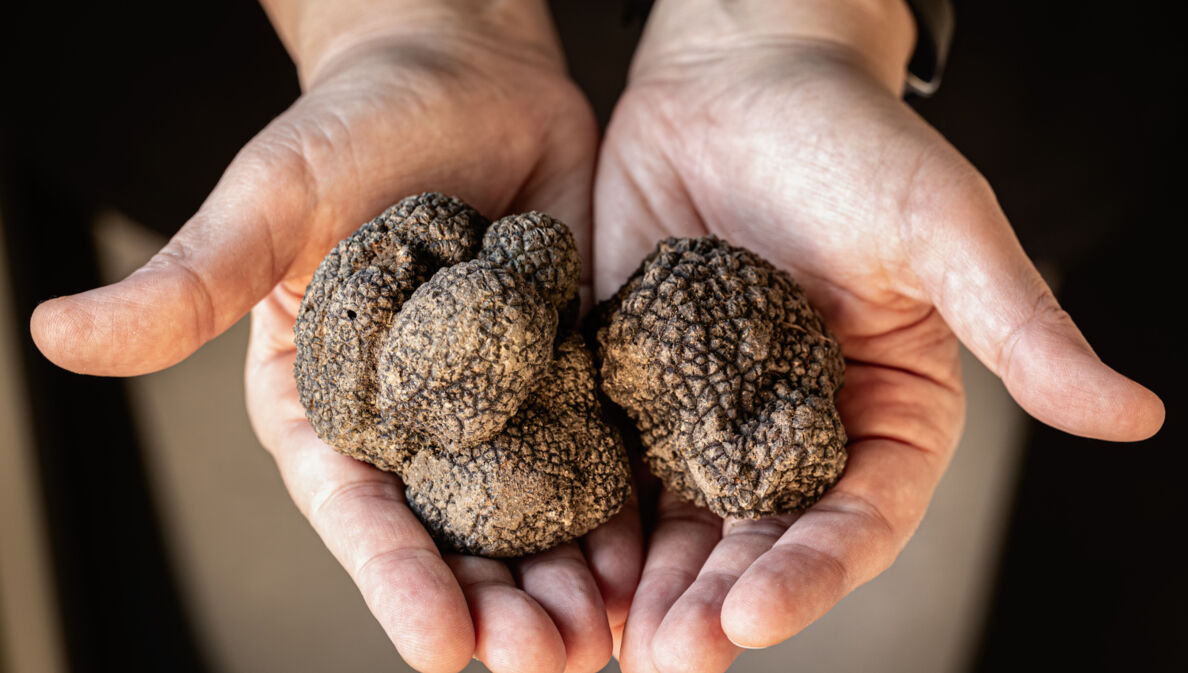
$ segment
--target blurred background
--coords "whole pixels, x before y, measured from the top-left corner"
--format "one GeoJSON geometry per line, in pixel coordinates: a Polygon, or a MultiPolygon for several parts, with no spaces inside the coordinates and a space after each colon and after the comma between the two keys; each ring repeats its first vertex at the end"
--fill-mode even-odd
{"type": "MultiPolygon", "coordinates": [[[[27,335],[28,317],[38,301],[120,279],[150,257],[198,206],[238,147],[297,96],[296,73],[258,6],[251,2],[157,3],[6,3],[0,13],[3,86],[0,122],[0,672],[177,671],[213,673],[407,671],[347,578],[290,502],[272,463],[249,430],[240,379],[248,329],[244,321],[172,369],[129,380],[81,377],[56,369],[37,353],[27,335]]],[[[918,534],[891,569],[841,602],[829,615],[786,644],[742,655],[733,671],[983,672],[1004,670],[1187,671],[1188,587],[1181,548],[1188,511],[1182,417],[1185,358],[1182,350],[1184,186],[1184,40],[1174,22],[1115,4],[1006,2],[961,4],[945,83],[934,98],[910,102],[987,175],[1026,247],[1103,360],[1161,394],[1169,411],[1163,432],[1145,443],[1116,445],[1070,437],[1026,419],[993,376],[967,355],[968,422],[962,443],[918,534]]],[[[573,72],[606,122],[643,21],[604,0],[553,1],[573,72]]]]}

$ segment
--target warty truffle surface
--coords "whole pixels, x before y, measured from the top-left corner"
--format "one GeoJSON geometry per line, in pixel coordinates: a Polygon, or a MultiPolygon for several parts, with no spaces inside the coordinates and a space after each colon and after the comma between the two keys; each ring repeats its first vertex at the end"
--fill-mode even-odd
{"type": "Polygon", "coordinates": [[[437,540],[448,548],[489,556],[516,556],[540,551],[582,535],[617,512],[631,489],[625,453],[616,430],[603,420],[590,354],[558,313],[575,300],[581,262],[569,227],[542,213],[517,214],[492,223],[458,199],[433,193],[404,199],[339,243],[323,260],[305,293],[295,328],[297,355],[294,378],[308,418],[318,435],[336,450],[402,476],[408,502],[437,540]]]}
{"type": "Polygon", "coordinates": [[[812,505],[842,474],[846,459],[846,435],[835,406],[835,394],[843,383],[844,365],[839,345],[794,279],[754,253],[710,237],[664,240],[617,293],[597,309],[597,345],[603,391],[635,421],[645,450],[645,462],[671,491],[720,515],[749,518],[800,511],[812,505]]]}

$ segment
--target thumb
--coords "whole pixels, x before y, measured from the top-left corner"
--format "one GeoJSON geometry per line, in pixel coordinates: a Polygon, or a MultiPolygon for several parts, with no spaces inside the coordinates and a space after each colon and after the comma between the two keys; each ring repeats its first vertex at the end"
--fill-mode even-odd
{"type": "Polygon", "coordinates": [[[953,330],[972,353],[1002,379],[1011,395],[1028,413],[1044,423],[1073,434],[1114,441],[1137,441],[1157,433],[1164,419],[1164,405],[1154,393],[1105,365],[1096,355],[1023,250],[986,181],[966,164],[963,173],[972,175],[955,187],[951,179],[930,185],[925,175],[918,193],[930,194],[910,209],[913,214],[907,246],[912,252],[912,263],[925,290],[953,330]]]}
{"type": "Polygon", "coordinates": [[[54,363],[73,372],[98,375],[135,375],[158,370],[178,362],[234,323],[277,283],[297,253],[297,247],[304,237],[294,230],[304,225],[312,196],[305,187],[311,183],[308,165],[299,152],[300,143],[283,142],[288,127],[281,117],[239,152],[201,208],[153,259],[119,283],[44,302],[33,312],[30,328],[37,347],[54,363]]]}

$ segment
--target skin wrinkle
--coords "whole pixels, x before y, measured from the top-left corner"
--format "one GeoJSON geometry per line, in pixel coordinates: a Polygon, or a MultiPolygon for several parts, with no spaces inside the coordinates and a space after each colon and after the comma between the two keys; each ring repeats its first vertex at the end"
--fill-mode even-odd
{"type": "Polygon", "coordinates": [[[294,121],[293,117],[300,119],[301,110],[295,108],[290,112],[286,112],[269,126],[241,152],[244,160],[242,164],[244,169],[254,168],[261,177],[246,182],[253,183],[266,178],[275,180],[277,168],[285,168],[285,185],[300,184],[301,188],[294,191],[304,196],[305,205],[297,210],[308,214],[314,211],[321,198],[321,191],[317,174],[319,165],[307,155],[307,147],[302,140],[301,121],[294,121]]]}
{"type": "Polygon", "coordinates": [[[143,268],[150,271],[158,270],[149,266],[167,266],[170,272],[180,272],[186,280],[186,286],[194,300],[194,310],[191,315],[193,329],[189,331],[200,345],[220,334],[226,327],[221,324],[226,320],[218,317],[213,294],[204,276],[193,269],[191,262],[194,256],[189,247],[180,237],[176,237],[153,258],[157,262],[151,261],[143,268]]]}
{"type": "Polygon", "coordinates": [[[1059,320],[1067,320],[1067,315],[1056,303],[1044,283],[1035,297],[1030,312],[1013,326],[1000,340],[998,349],[991,362],[993,369],[1001,374],[1004,381],[1012,382],[1017,380],[1013,370],[1016,361],[1015,354],[1020,341],[1033,329],[1042,325],[1049,316],[1054,316],[1059,320]]]}
{"type": "Polygon", "coordinates": [[[350,188],[350,193],[362,192],[360,176],[363,172],[362,165],[356,152],[351,137],[349,121],[336,109],[330,108],[322,119],[324,124],[332,121],[336,127],[336,132],[323,128],[322,132],[333,149],[336,157],[341,157],[344,153],[348,158],[348,162],[351,167],[348,171],[350,188]]]}
{"type": "MultiPolygon", "coordinates": [[[[882,510],[868,498],[842,485],[825,498],[816,506],[815,511],[821,513],[834,513],[861,518],[869,522],[888,539],[897,540],[903,537],[882,510]]],[[[898,442],[920,451],[932,458],[936,457],[936,451],[914,446],[905,442],[898,442]]]]}
{"type": "Polygon", "coordinates": [[[510,576],[506,578],[481,578],[470,581],[462,580],[460,584],[464,590],[475,590],[491,588],[497,588],[501,590],[508,588],[511,582],[510,576]]]}
{"type": "Polygon", "coordinates": [[[530,556],[520,561],[517,565],[515,572],[521,575],[532,572],[535,568],[547,574],[556,573],[565,573],[575,570],[584,569],[586,566],[579,550],[573,548],[572,553],[561,555],[552,555],[548,557],[542,557],[542,554],[561,551],[575,543],[567,543],[551,550],[530,556]]]}
{"type": "MultiPolygon", "coordinates": [[[[886,339],[912,332],[924,326],[931,320],[941,319],[934,305],[921,305],[917,304],[912,307],[924,311],[920,317],[899,325],[878,332],[857,334],[851,332],[845,333],[848,340],[871,340],[886,339]]],[[[951,331],[945,328],[945,335],[951,335],[951,331]]]]}
{"type": "Polygon", "coordinates": [[[935,385],[954,395],[963,395],[963,386],[956,380],[942,380],[921,370],[887,363],[864,361],[857,358],[847,357],[846,362],[847,369],[853,366],[862,366],[892,371],[921,379],[928,383],[935,385]]]}
{"type": "MultiPolygon", "coordinates": [[[[719,596],[724,597],[736,582],[740,574],[727,570],[707,570],[703,568],[690,588],[677,600],[684,600],[688,597],[694,597],[692,600],[699,606],[707,606],[711,608],[713,616],[717,616],[718,610],[717,601],[712,597],[719,596]],[[692,589],[697,589],[699,593],[694,593],[692,589]]],[[[671,612],[666,616],[665,621],[675,613],[671,612]]],[[[661,627],[665,627],[663,621],[661,627]]]]}
{"type": "MultiPolygon", "coordinates": [[[[632,201],[643,207],[648,221],[656,223],[665,223],[669,218],[658,218],[658,210],[652,203],[651,195],[657,192],[653,189],[645,189],[636,181],[636,176],[628,171],[621,176],[627,184],[627,189],[631,190],[632,201]]],[[[626,267],[619,262],[614,270],[618,271],[620,267],[624,268],[624,272],[615,274],[622,277],[615,278],[609,292],[595,293],[610,296],[632,272],[634,266],[626,267]]],[[[632,250],[631,254],[641,258],[647,254],[647,250],[632,250]]],[[[599,276],[604,277],[608,274],[603,273],[599,276]]]]}
{"type": "Polygon", "coordinates": [[[741,536],[749,536],[768,537],[777,538],[785,532],[803,514],[799,513],[791,515],[778,515],[761,519],[744,519],[733,517],[724,518],[722,524],[722,537],[741,536]]]}
{"type": "MultiPolygon", "coordinates": [[[[821,584],[830,584],[835,588],[831,593],[840,597],[858,585],[851,576],[850,571],[845,562],[832,553],[818,549],[806,543],[798,541],[781,542],[777,541],[773,546],[769,553],[786,554],[803,558],[801,565],[826,570],[832,580],[821,584]]],[[[789,585],[787,576],[778,582],[786,594],[796,594],[795,587],[789,585]]]]}
{"type": "Polygon", "coordinates": [[[697,573],[674,565],[666,565],[645,568],[641,581],[641,586],[644,580],[654,583],[667,579],[675,580],[675,583],[684,586],[690,585],[697,579],[697,573]]]}
{"type": "MultiPolygon", "coordinates": [[[[990,189],[982,177],[971,173],[973,169],[947,157],[939,160],[948,164],[942,169],[930,169],[926,174],[922,167],[910,190],[903,221],[904,252],[923,289],[932,302],[941,307],[948,323],[962,317],[944,308],[959,306],[967,293],[958,288],[950,288],[949,278],[964,279],[965,274],[976,267],[976,259],[972,260],[967,257],[957,258],[956,252],[969,253],[965,248],[955,249],[952,244],[945,245],[947,237],[953,234],[944,225],[963,227],[981,227],[985,233],[990,227],[989,222],[965,220],[964,208],[953,214],[952,201],[966,201],[969,197],[957,199],[951,194],[968,194],[990,189]],[[937,175],[946,176],[938,183],[934,183],[937,175]],[[935,278],[938,265],[941,282],[935,278]],[[971,178],[975,187],[969,186],[971,178]]],[[[939,156],[938,151],[932,148],[930,156],[939,156]]],[[[954,151],[946,146],[946,151],[954,151]]]]}
{"type": "MultiPolygon", "coordinates": [[[[263,218],[268,247],[267,254],[269,262],[267,278],[274,281],[288,272],[299,253],[299,245],[294,241],[303,240],[303,236],[285,237],[291,242],[282,249],[278,242],[278,229],[296,228],[303,234],[310,230],[309,221],[315,204],[311,203],[309,185],[313,179],[310,174],[313,168],[304,156],[291,154],[292,149],[281,150],[282,154],[276,159],[269,157],[277,151],[267,145],[273,132],[266,130],[240,153],[240,157],[245,163],[241,165],[245,172],[259,171],[261,176],[274,174],[277,169],[282,166],[291,171],[295,166],[297,170],[297,179],[285,182],[306,185],[296,192],[305,196],[305,204],[301,206],[291,206],[294,210],[282,209],[286,213],[295,212],[299,215],[281,218],[278,209],[264,209],[259,215],[263,218]],[[285,156],[297,158],[297,162],[285,161],[285,156]]],[[[220,204],[212,207],[222,210],[231,208],[220,204]]],[[[245,182],[255,183],[265,178],[260,177],[245,182]]]]}
{"type": "MultiPolygon", "coordinates": [[[[565,203],[582,203],[582,195],[592,193],[594,168],[581,158],[593,155],[596,149],[596,142],[591,142],[581,151],[564,157],[559,166],[557,158],[538,151],[531,170],[522,187],[524,200],[516,199],[509,208],[517,211],[538,210],[555,213],[565,221],[573,223],[574,233],[583,262],[579,280],[581,284],[593,288],[592,243],[591,239],[592,203],[586,203],[580,213],[565,212],[565,203]],[[582,177],[560,183],[549,180],[557,175],[582,177]],[[549,190],[560,188],[562,193],[545,195],[549,190]]],[[[582,120],[558,116],[557,110],[550,106],[550,116],[534,138],[543,147],[561,143],[569,145],[579,144],[581,138],[597,139],[599,133],[596,122],[590,118],[582,120]],[[581,127],[581,132],[574,132],[573,126],[581,127]]],[[[575,96],[583,95],[568,81],[563,79],[561,83],[575,96]]]]}
{"type": "MultiPolygon", "coordinates": [[[[351,186],[350,193],[359,193],[361,165],[350,137],[349,123],[335,107],[329,107],[316,117],[316,121],[308,125],[294,125],[292,129],[294,147],[289,149],[300,159],[301,175],[306,176],[305,193],[309,202],[304,217],[305,222],[332,223],[342,221],[341,213],[334,212],[334,198],[327,196],[325,183],[317,178],[319,174],[328,173],[334,175],[334,190],[344,190],[343,183],[351,186]],[[342,158],[344,154],[349,160],[350,168],[344,170],[342,158]],[[328,170],[318,170],[314,166],[333,166],[328,170]],[[334,131],[327,126],[332,122],[337,126],[334,131]]],[[[312,227],[317,230],[325,230],[332,227],[324,225],[312,227]]],[[[299,228],[307,230],[311,228],[307,225],[299,228]]],[[[291,255],[290,262],[297,256],[291,255]]]]}
{"type": "MultiPolygon", "coordinates": [[[[822,272],[818,272],[805,267],[792,267],[785,270],[794,276],[798,281],[802,280],[811,302],[822,309],[822,312],[833,319],[831,324],[846,323],[837,319],[838,305],[843,305],[848,303],[843,297],[853,297],[852,302],[881,307],[889,302],[860,296],[855,289],[837,283],[822,272]],[[826,301],[822,300],[822,296],[827,294],[835,295],[844,299],[826,301]]],[[[852,333],[837,327],[838,333],[846,335],[847,340],[866,337],[867,335],[852,333]]],[[[913,302],[911,308],[918,308],[917,303],[913,302]]]]}
{"type": "Polygon", "coordinates": [[[635,59],[629,81],[629,85],[653,85],[685,80],[684,71],[695,71],[718,66],[733,68],[737,62],[757,54],[791,52],[799,52],[796,60],[813,59],[819,62],[836,63],[847,67],[862,66],[867,60],[859,51],[837,40],[825,38],[814,38],[790,33],[782,36],[716,35],[714,44],[678,45],[666,50],[647,52],[647,59],[635,59]],[[733,43],[722,43],[732,39],[738,39],[733,43]]]}
{"type": "MultiPolygon", "coordinates": [[[[899,225],[892,230],[897,234],[896,247],[900,252],[900,257],[911,257],[910,251],[906,256],[903,252],[911,249],[917,241],[913,235],[915,211],[911,208],[917,193],[916,185],[919,180],[925,165],[928,150],[921,149],[915,152],[911,163],[912,167],[897,200],[899,218],[892,218],[899,225]]],[[[914,265],[909,262],[903,269],[913,276],[908,282],[909,286],[919,288],[924,286],[917,270],[914,265]]],[[[895,276],[886,274],[885,278],[889,281],[895,276]]]]}
{"type": "MultiPolygon", "coordinates": [[[[956,431],[946,428],[944,424],[933,421],[935,416],[919,405],[907,404],[896,405],[886,404],[888,410],[907,406],[912,413],[901,412],[898,416],[904,418],[910,417],[918,427],[915,432],[907,432],[903,426],[907,421],[900,423],[890,422],[885,414],[877,414],[878,421],[867,420],[876,414],[863,410],[848,409],[845,418],[853,426],[859,418],[866,420],[865,427],[858,429],[851,427],[851,447],[860,442],[882,439],[889,440],[920,451],[930,457],[930,463],[938,459],[942,464],[948,461],[960,435],[959,426],[956,431]],[[913,435],[919,436],[914,440],[913,435]]],[[[961,423],[960,411],[956,422],[961,423]]],[[[960,408],[954,403],[953,407],[960,408]]],[[[959,398],[953,402],[960,402],[959,398]]]]}
{"type": "Polygon", "coordinates": [[[525,49],[522,35],[510,34],[509,28],[525,25],[521,17],[510,23],[494,20],[500,9],[486,4],[478,14],[470,7],[461,17],[447,8],[444,15],[437,11],[427,12],[424,19],[406,8],[400,12],[398,21],[391,22],[388,17],[377,25],[370,21],[361,29],[341,32],[335,40],[322,48],[318,60],[307,68],[301,66],[303,88],[313,88],[342,61],[349,60],[356,52],[377,50],[377,43],[406,42],[424,40],[426,35],[436,36],[434,42],[449,50],[449,55],[457,62],[466,62],[471,52],[493,53],[503,58],[529,65],[565,72],[559,45],[554,35],[541,41],[530,37],[525,49]],[[492,39],[490,35],[499,35],[504,39],[492,39]],[[521,48],[513,48],[512,44],[519,44],[521,48]]]}
{"type": "MultiPolygon", "coordinates": [[[[658,189],[655,185],[646,190],[639,182],[638,176],[628,170],[623,176],[637,195],[637,202],[645,207],[647,220],[658,223],[673,235],[680,231],[694,229],[700,232],[706,232],[705,224],[696,214],[694,209],[682,209],[679,215],[673,212],[672,204],[665,204],[659,209],[653,204],[651,195],[660,192],[657,196],[663,195],[676,204],[687,202],[690,196],[687,186],[680,180],[674,187],[680,194],[672,194],[672,187],[662,187],[658,189]],[[677,220],[678,224],[669,224],[677,220]],[[664,212],[664,217],[659,216],[664,212]],[[682,201],[681,196],[685,197],[682,201]]],[[[663,147],[659,147],[659,158],[671,172],[675,165],[669,152],[663,147]]],[[[661,116],[670,129],[674,128],[672,121],[661,116]]],[[[663,109],[657,105],[658,111],[663,109]]]]}
{"type": "Polygon", "coordinates": [[[661,523],[667,525],[664,527],[670,527],[674,524],[691,526],[695,527],[706,526],[711,529],[717,529],[719,518],[708,510],[701,508],[694,508],[691,504],[677,498],[677,496],[669,492],[671,500],[667,508],[662,506],[657,525],[659,529],[661,523]]]}
{"type": "MultiPolygon", "coordinates": [[[[389,564],[398,568],[408,565],[414,565],[425,566],[427,560],[431,563],[441,561],[441,555],[434,549],[413,546],[388,549],[376,553],[363,560],[351,573],[352,577],[367,578],[373,568],[389,564]]],[[[419,573],[420,575],[433,577],[431,573],[419,573]]],[[[380,573],[380,577],[390,573],[380,573]]],[[[402,575],[411,573],[391,573],[402,575]]]]}
{"type": "Polygon", "coordinates": [[[940,447],[931,447],[917,441],[911,440],[904,436],[900,435],[883,434],[871,432],[872,433],[863,433],[853,439],[853,443],[876,441],[886,441],[896,443],[912,449],[924,456],[929,463],[934,463],[939,457],[940,447]]]}
{"type": "Polygon", "coordinates": [[[349,503],[354,498],[362,500],[374,499],[382,502],[403,503],[404,499],[394,483],[382,473],[376,473],[375,479],[353,480],[337,484],[330,483],[325,493],[316,492],[310,497],[309,519],[316,528],[320,528],[327,513],[343,507],[344,503],[349,503]]]}
{"type": "MultiPolygon", "coordinates": [[[[700,213],[704,212],[697,202],[695,191],[689,189],[689,185],[678,167],[688,165],[695,172],[706,169],[712,164],[705,160],[705,151],[698,152],[687,145],[678,149],[693,156],[677,158],[673,154],[674,148],[662,143],[658,143],[659,156],[666,168],[668,173],[675,176],[674,185],[679,192],[675,201],[679,203],[688,203],[693,205],[683,214],[686,223],[677,226],[676,230],[682,231],[695,230],[708,233],[708,229],[700,213]],[[690,219],[694,224],[689,224],[690,219]]],[[[676,137],[675,131],[684,124],[675,121],[665,105],[655,105],[656,119],[669,131],[669,135],[676,137]]],[[[707,107],[694,106],[698,113],[704,115],[711,128],[719,126],[707,107]]],[[[659,222],[664,222],[673,216],[665,209],[666,217],[655,219],[659,222]]],[[[685,108],[686,114],[689,108],[685,108]]]]}

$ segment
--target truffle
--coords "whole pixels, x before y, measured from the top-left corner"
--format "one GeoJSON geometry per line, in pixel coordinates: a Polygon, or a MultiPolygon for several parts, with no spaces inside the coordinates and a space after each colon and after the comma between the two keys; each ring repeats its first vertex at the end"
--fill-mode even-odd
{"type": "Polygon", "coordinates": [[[619,434],[603,419],[591,356],[567,319],[577,298],[580,261],[572,233],[565,224],[541,212],[509,216],[492,223],[458,199],[437,194],[424,194],[404,199],[339,243],[324,259],[309,284],[297,317],[295,381],[309,420],[320,438],[338,451],[402,476],[409,504],[437,540],[447,548],[494,557],[515,556],[541,551],[584,534],[617,513],[630,491],[628,463],[619,434]]]}
{"type": "Polygon", "coordinates": [[[673,493],[724,516],[752,518],[802,510],[813,504],[841,476],[846,459],[845,432],[835,407],[835,394],[843,383],[844,365],[839,346],[819,315],[809,304],[801,287],[787,274],[751,252],[712,237],[664,240],[614,296],[599,306],[595,316],[602,390],[636,422],[649,467],[673,493]]]}

